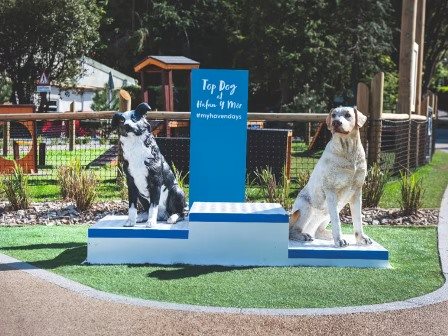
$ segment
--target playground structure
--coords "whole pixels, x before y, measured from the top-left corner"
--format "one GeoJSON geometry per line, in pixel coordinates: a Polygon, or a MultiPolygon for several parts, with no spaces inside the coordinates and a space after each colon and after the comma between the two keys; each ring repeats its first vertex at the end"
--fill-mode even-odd
{"type": "MultiPolygon", "coordinates": [[[[28,133],[25,139],[20,140],[27,144],[29,149],[24,155],[20,155],[20,145],[19,141],[12,141],[13,156],[9,160],[8,155],[11,141],[10,136],[11,127],[10,122],[6,121],[2,122],[3,132],[2,155],[0,158],[0,173],[10,173],[14,168],[14,161],[21,167],[25,173],[37,173],[37,160],[36,131],[35,122],[25,120],[17,122],[24,127],[28,133]]],[[[35,109],[34,105],[0,105],[0,121],[1,119],[1,115],[8,114],[13,114],[22,115],[34,113],[35,109]]]]}
{"type": "MultiPolygon", "coordinates": [[[[185,97],[190,97],[188,80],[191,70],[199,68],[200,63],[186,57],[180,56],[149,56],[134,66],[134,71],[140,75],[140,83],[141,87],[142,101],[151,104],[155,101],[150,95],[147,85],[150,81],[154,82],[154,78],[147,78],[149,77],[160,76],[163,95],[164,111],[175,111],[174,76],[173,72],[179,73],[184,78],[184,82],[186,93],[185,97]]],[[[184,129],[189,127],[189,120],[167,120],[163,123],[159,123],[153,130],[156,134],[164,134],[168,137],[172,136],[172,133],[178,133],[179,129],[184,129]]],[[[187,101],[187,106],[189,105],[189,101],[187,101]]]]}

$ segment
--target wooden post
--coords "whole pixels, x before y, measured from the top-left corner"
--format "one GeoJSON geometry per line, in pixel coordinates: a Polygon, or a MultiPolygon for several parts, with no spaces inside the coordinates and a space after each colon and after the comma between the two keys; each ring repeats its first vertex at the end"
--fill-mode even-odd
{"type": "Polygon", "coordinates": [[[13,141],[13,158],[16,162],[17,161],[20,159],[19,144],[17,141],[13,141]]]}
{"type": "Polygon", "coordinates": [[[402,114],[411,114],[411,106],[415,103],[412,101],[413,95],[412,90],[416,88],[412,88],[413,61],[412,63],[414,49],[414,45],[416,30],[416,24],[417,2],[416,0],[403,0],[402,5],[401,30],[400,45],[399,68],[399,81],[398,104],[398,111],[402,114]]]}
{"type": "MultiPolygon", "coordinates": [[[[426,110],[422,105],[422,88],[423,66],[424,43],[425,23],[425,16],[426,0],[417,0],[418,2],[417,6],[416,27],[416,33],[415,40],[419,47],[418,52],[415,95],[415,110],[416,114],[421,115],[426,115],[426,110]]],[[[419,158],[421,154],[420,141],[421,137],[426,137],[426,133],[421,131],[420,126],[417,126],[416,132],[414,140],[416,144],[415,166],[418,167],[420,163],[419,158]]]]}
{"type": "Polygon", "coordinates": [[[38,158],[39,166],[45,166],[46,164],[46,143],[39,143],[39,150],[38,148],[39,153],[38,158]]]}
{"type": "Polygon", "coordinates": [[[415,110],[417,114],[424,115],[421,110],[422,92],[423,63],[424,57],[424,44],[425,24],[426,4],[426,0],[417,0],[418,2],[417,8],[416,29],[416,33],[415,40],[419,47],[418,52],[417,68],[416,81],[416,95],[415,110]]]}
{"type": "Polygon", "coordinates": [[[141,89],[141,97],[142,101],[148,103],[149,99],[148,91],[147,91],[144,79],[144,72],[143,69],[140,73],[141,89]]]}
{"type": "MultiPolygon", "coordinates": [[[[74,120],[70,120],[68,121],[69,129],[69,151],[73,151],[75,147],[76,132],[75,128],[75,124],[74,120]]],[[[70,112],[75,112],[75,103],[73,100],[72,103],[70,105],[70,112]]]]}
{"type": "Polygon", "coordinates": [[[292,146],[292,131],[288,131],[287,139],[286,156],[286,168],[285,166],[286,171],[285,172],[287,180],[290,181],[291,177],[291,166],[292,146]]]}
{"type": "Polygon", "coordinates": [[[371,124],[370,129],[369,139],[369,143],[368,160],[369,164],[380,163],[381,140],[382,130],[383,97],[384,83],[384,73],[380,72],[375,75],[371,82],[370,99],[370,107],[369,111],[371,124]]]}
{"type": "Polygon", "coordinates": [[[8,154],[8,149],[10,138],[10,122],[5,121],[3,125],[3,156],[5,156],[5,158],[8,154]]]}
{"type": "Polygon", "coordinates": [[[129,93],[125,90],[121,89],[118,93],[119,103],[119,111],[121,111],[122,112],[131,110],[131,97],[129,93]]]}
{"type": "MultiPolygon", "coordinates": [[[[430,95],[426,94],[422,97],[421,106],[421,115],[428,116],[429,102],[429,96],[430,95]]],[[[419,150],[419,156],[422,156],[422,160],[418,160],[419,164],[423,164],[426,163],[426,145],[424,149],[423,147],[423,155],[419,150]]],[[[432,144],[427,144],[428,138],[428,132],[427,130],[424,134],[420,133],[420,137],[421,136],[425,137],[425,144],[430,147],[431,145],[432,144]]],[[[427,122],[428,128],[431,123],[429,122],[429,118],[427,118],[427,122]]]]}
{"type": "MultiPolygon", "coordinates": [[[[362,113],[368,117],[368,121],[371,122],[369,107],[369,97],[370,91],[368,86],[364,83],[358,83],[357,90],[357,103],[356,101],[358,111],[362,112],[362,113]]],[[[362,143],[367,155],[368,151],[368,143],[367,139],[369,132],[370,125],[367,122],[366,125],[360,129],[360,135],[362,143]]]]}

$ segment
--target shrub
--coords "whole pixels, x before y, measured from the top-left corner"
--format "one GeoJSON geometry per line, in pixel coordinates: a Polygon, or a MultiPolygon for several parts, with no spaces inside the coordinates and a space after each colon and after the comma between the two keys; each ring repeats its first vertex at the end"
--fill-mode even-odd
{"type": "Polygon", "coordinates": [[[424,192],[423,185],[423,179],[421,178],[417,179],[414,175],[412,175],[408,172],[401,172],[401,196],[400,203],[401,209],[405,215],[415,214],[422,206],[424,192]]]}
{"type": "Polygon", "coordinates": [[[379,203],[387,182],[389,181],[390,177],[388,170],[383,172],[379,164],[375,162],[368,171],[362,192],[362,201],[363,207],[376,208],[379,203]]]}
{"type": "Polygon", "coordinates": [[[250,174],[246,174],[246,180],[245,197],[246,201],[251,202],[258,201],[264,197],[261,194],[261,188],[257,184],[256,179],[257,181],[257,177],[253,178],[252,179],[250,174]]]}
{"type": "Polygon", "coordinates": [[[75,181],[76,183],[76,175],[80,174],[82,168],[81,167],[80,160],[73,160],[68,164],[70,165],[62,166],[58,169],[57,178],[61,193],[61,197],[65,200],[70,199],[73,192],[75,181]]]}
{"type": "Polygon", "coordinates": [[[185,195],[187,195],[186,188],[186,179],[188,175],[188,173],[184,173],[176,168],[176,167],[173,163],[172,168],[172,169],[176,179],[179,186],[184,192],[185,195]]]}
{"type": "Polygon", "coordinates": [[[310,171],[299,171],[296,177],[296,180],[297,188],[299,191],[303,189],[305,187],[309,180],[311,174],[310,171]]]}
{"type": "Polygon", "coordinates": [[[82,168],[79,159],[75,160],[72,160],[69,165],[60,167],[58,171],[58,180],[61,190],[62,198],[74,201],[78,210],[83,211],[91,207],[97,195],[96,188],[98,183],[95,174],[82,168]]]}
{"type": "Polygon", "coordinates": [[[30,203],[30,199],[28,183],[28,177],[23,171],[22,167],[20,166],[14,161],[14,168],[11,174],[5,175],[1,178],[0,185],[1,192],[3,193],[13,209],[16,210],[23,209],[27,209],[30,203]]]}
{"type": "Polygon", "coordinates": [[[272,172],[272,170],[269,166],[265,168],[260,170],[256,169],[255,174],[260,185],[262,194],[265,201],[272,203],[280,203],[284,208],[288,209],[291,207],[293,199],[290,196],[290,182],[287,177],[285,173],[285,169],[283,169],[282,175],[282,179],[280,183],[278,183],[275,176],[272,172]]]}

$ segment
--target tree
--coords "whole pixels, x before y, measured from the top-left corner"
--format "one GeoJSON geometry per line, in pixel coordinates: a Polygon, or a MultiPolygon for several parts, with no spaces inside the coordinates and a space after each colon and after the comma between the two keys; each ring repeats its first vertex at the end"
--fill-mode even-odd
{"type": "Polygon", "coordinates": [[[173,0],[149,0],[145,1],[133,0],[115,0],[109,2],[100,28],[101,42],[95,49],[95,58],[104,63],[125,73],[131,74],[135,64],[148,55],[181,55],[193,58],[200,61],[203,66],[228,67],[232,65],[234,51],[228,48],[228,39],[232,32],[232,24],[228,22],[234,16],[234,4],[230,1],[200,0],[189,1],[173,0]]]}
{"type": "Polygon", "coordinates": [[[117,96],[119,89],[113,90],[111,96],[110,93],[109,85],[105,84],[104,88],[96,92],[93,98],[93,102],[90,108],[95,111],[101,111],[118,110],[119,102],[117,96]]]}
{"type": "Polygon", "coordinates": [[[308,1],[298,0],[274,1],[238,0],[241,11],[235,43],[239,52],[239,65],[250,69],[253,86],[264,95],[268,92],[278,96],[280,106],[290,103],[298,93],[305,91],[305,87],[309,87],[310,91],[318,92],[322,101],[330,105],[335,95],[344,96],[353,100],[357,82],[363,78],[370,77],[379,70],[379,60],[381,55],[390,51],[392,34],[388,22],[391,12],[389,1],[366,0],[357,2],[347,1],[308,1]]]}
{"type": "Polygon", "coordinates": [[[426,16],[425,35],[424,58],[423,90],[426,90],[430,88],[431,81],[436,71],[437,64],[442,61],[448,50],[448,0],[432,0],[430,1],[426,1],[426,16]]]}
{"type": "Polygon", "coordinates": [[[4,72],[11,79],[12,89],[18,99],[18,103],[30,103],[35,89],[35,81],[44,70],[52,81],[61,83],[69,80],[80,74],[81,69],[79,65],[80,57],[89,52],[98,39],[98,31],[103,5],[94,0],[73,0],[69,1],[47,0],[3,0],[0,9],[0,72],[4,72]]]}
{"type": "Polygon", "coordinates": [[[3,103],[8,101],[11,97],[12,92],[10,80],[5,76],[1,74],[0,75],[0,104],[4,104],[3,103]]]}

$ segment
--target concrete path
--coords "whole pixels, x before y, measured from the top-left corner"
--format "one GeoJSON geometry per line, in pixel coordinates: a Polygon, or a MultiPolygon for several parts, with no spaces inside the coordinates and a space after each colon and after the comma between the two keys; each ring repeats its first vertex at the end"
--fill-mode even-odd
{"type": "Polygon", "coordinates": [[[448,128],[439,128],[435,130],[437,142],[435,146],[436,150],[442,150],[446,152],[448,152],[448,128]]]}

